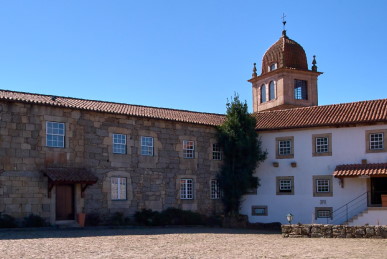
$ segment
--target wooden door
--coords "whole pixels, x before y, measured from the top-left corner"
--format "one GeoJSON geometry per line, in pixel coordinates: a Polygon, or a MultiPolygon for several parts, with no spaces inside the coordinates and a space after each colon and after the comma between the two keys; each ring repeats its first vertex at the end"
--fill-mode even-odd
{"type": "Polygon", "coordinates": [[[72,185],[56,185],[56,220],[73,220],[75,219],[74,214],[74,186],[72,185]]]}

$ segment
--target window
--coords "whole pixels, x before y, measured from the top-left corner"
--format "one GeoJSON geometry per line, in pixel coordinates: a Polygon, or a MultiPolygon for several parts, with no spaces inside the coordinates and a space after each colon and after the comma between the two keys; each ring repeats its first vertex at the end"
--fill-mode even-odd
{"type": "Polygon", "coordinates": [[[313,145],[313,156],[331,156],[332,154],[332,140],[331,142],[332,137],[331,133],[327,133],[329,134],[318,134],[312,135],[313,145]]]}
{"type": "Polygon", "coordinates": [[[313,176],[313,189],[314,187],[313,194],[315,196],[332,196],[332,176],[326,175],[322,175],[324,176],[313,176]]]}
{"type": "Polygon", "coordinates": [[[268,210],[267,206],[252,206],[252,216],[267,216],[268,214],[268,210]]]}
{"type": "Polygon", "coordinates": [[[275,85],[274,81],[271,81],[269,84],[269,100],[271,100],[275,99],[275,85]]]}
{"type": "Polygon", "coordinates": [[[126,200],[127,198],[127,179],[123,177],[111,177],[111,199],[114,200],[126,200]]]}
{"type": "Polygon", "coordinates": [[[381,130],[370,130],[366,131],[366,152],[371,153],[383,152],[387,152],[386,145],[387,147],[387,142],[385,136],[387,133],[387,129],[383,129],[381,130]]]}
{"type": "Polygon", "coordinates": [[[286,158],[293,158],[294,156],[293,151],[294,153],[294,139],[291,135],[291,137],[282,137],[276,138],[276,157],[277,159],[286,158]]]}
{"type": "Polygon", "coordinates": [[[187,140],[183,140],[183,157],[186,158],[194,158],[194,141],[187,140]]]}
{"type": "Polygon", "coordinates": [[[372,133],[369,135],[370,139],[370,150],[380,150],[384,149],[383,141],[384,135],[383,133],[372,133]]]}
{"type": "Polygon", "coordinates": [[[64,123],[54,122],[46,122],[46,146],[50,147],[63,148],[64,148],[65,130],[65,125],[64,123]]]}
{"type": "Polygon", "coordinates": [[[260,89],[260,102],[262,103],[266,102],[266,86],[263,84],[260,89]]]}
{"type": "Polygon", "coordinates": [[[322,218],[328,218],[332,219],[333,218],[332,215],[332,207],[316,207],[315,210],[315,219],[322,218]]]}
{"type": "Polygon", "coordinates": [[[293,195],[294,193],[294,176],[285,176],[281,177],[276,177],[277,187],[276,194],[279,195],[293,195]]]}
{"type": "Polygon", "coordinates": [[[298,100],[306,100],[308,99],[307,86],[307,81],[303,80],[299,80],[295,79],[294,90],[294,98],[298,100]]]}
{"type": "Polygon", "coordinates": [[[273,63],[275,64],[271,64],[269,67],[269,71],[272,71],[277,69],[277,63],[273,63]]]}
{"type": "Polygon", "coordinates": [[[222,159],[221,154],[221,150],[219,145],[215,143],[214,145],[213,143],[213,149],[212,156],[213,160],[220,160],[222,159]]]}
{"type": "Polygon", "coordinates": [[[120,134],[113,134],[113,153],[118,154],[126,154],[126,135],[120,134]]]}
{"type": "Polygon", "coordinates": [[[180,182],[180,199],[193,199],[193,179],[181,179],[180,182]]]}
{"type": "Polygon", "coordinates": [[[219,185],[219,183],[216,179],[212,179],[211,182],[211,199],[220,199],[221,193],[219,185]]]}
{"type": "Polygon", "coordinates": [[[141,155],[148,156],[153,156],[154,152],[154,142],[153,137],[149,137],[141,136],[141,155]]]}

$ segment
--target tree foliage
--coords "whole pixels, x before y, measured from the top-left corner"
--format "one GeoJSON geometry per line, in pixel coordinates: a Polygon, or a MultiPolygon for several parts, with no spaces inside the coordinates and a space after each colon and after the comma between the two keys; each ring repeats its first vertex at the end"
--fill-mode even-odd
{"type": "Polygon", "coordinates": [[[259,187],[259,179],[253,176],[254,171],[261,161],[266,159],[266,152],[261,151],[261,142],[255,129],[256,125],[256,120],[254,116],[248,113],[248,107],[245,101],[243,104],[239,99],[239,95],[235,94],[231,102],[228,102],[226,106],[227,107],[226,120],[222,125],[218,127],[218,144],[222,147],[223,155],[223,165],[217,177],[220,187],[223,191],[222,198],[225,213],[229,216],[233,216],[238,215],[243,195],[251,189],[259,187]]]}

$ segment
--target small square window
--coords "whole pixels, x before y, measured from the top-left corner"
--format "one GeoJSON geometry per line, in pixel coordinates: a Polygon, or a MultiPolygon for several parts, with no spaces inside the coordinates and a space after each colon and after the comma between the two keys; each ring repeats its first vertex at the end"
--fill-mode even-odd
{"type": "Polygon", "coordinates": [[[194,146],[194,141],[188,140],[183,140],[183,157],[186,158],[194,158],[195,149],[194,146]]]}
{"type": "Polygon", "coordinates": [[[370,139],[370,150],[380,150],[384,149],[384,134],[382,133],[372,133],[369,135],[370,139]]]}
{"type": "Polygon", "coordinates": [[[315,219],[324,218],[328,218],[332,219],[333,218],[332,207],[316,207],[315,210],[315,219]]]}
{"type": "Polygon", "coordinates": [[[49,147],[64,148],[65,132],[65,125],[64,123],[54,122],[48,122],[47,120],[46,125],[46,146],[49,147]]]}
{"type": "Polygon", "coordinates": [[[219,145],[217,144],[213,144],[213,152],[212,156],[213,160],[221,160],[222,158],[221,153],[221,149],[219,145]]]}
{"type": "Polygon", "coordinates": [[[332,154],[332,140],[331,142],[332,134],[330,133],[326,133],[328,134],[318,134],[312,135],[313,143],[313,156],[331,156],[332,154]]]}
{"type": "Polygon", "coordinates": [[[314,196],[332,196],[333,192],[332,191],[332,176],[328,175],[323,175],[321,176],[313,176],[313,188],[314,188],[313,192],[314,196]]]}
{"type": "Polygon", "coordinates": [[[153,137],[147,137],[141,136],[141,155],[148,156],[153,156],[154,152],[154,141],[153,137]]]}
{"type": "Polygon", "coordinates": [[[387,144],[387,140],[386,140],[385,136],[387,133],[387,129],[383,129],[381,130],[370,130],[366,131],[366,152],[371,153],[383,152],[387,152],[387,147],[386,149],[387,144]]]}
{"type": "Polygon", "coordinates": [[[180,199],[193,199],[193,179],[181,179],[180,182],[180,199]]]}
{"type": "Polygon", "coordinates": [[[120,134],[113,134],[113,153],[118,154],[126,154],[126,135],[120,134]]]}
{"type": "Polygon", "coordinates": [[[127,198],[127,179],[123,177],[111,177],[111,199],[114,200],[126,200],[127,198]]]}
{"type": "Polygon", "coordinates": [[[212,179],[211,182],[211,199],[220,199],[221,195],[220,186],[219,188],[219,183],[216,179],[212,179]]]}
{"type": "Polygon", "coordinates": [[[267,206],[252,206],[252,216],[267,216],[268,214],[268,210],[267,206]]]}
{"type": "Polygon", "coordinates": [[[293,158],[294,156],[293,151],[294,153],[294,137],[290,136],[292,137],[282,137],[276,138],[276,157],[277,159],[288,158],[293,158]]]}
{"type": "Polygon", "coordinates": [[[277,187],[276,195],[290,195],[294,194],[294,176],[279,176],[281,177],[276,177],[277,187]]]}

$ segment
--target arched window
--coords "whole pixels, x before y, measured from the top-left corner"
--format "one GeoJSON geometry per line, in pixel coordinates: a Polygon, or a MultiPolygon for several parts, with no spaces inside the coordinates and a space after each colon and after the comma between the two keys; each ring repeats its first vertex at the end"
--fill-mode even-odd
{"type": "Polygon", "coordinates": [[[299,80],[295,79],[294,90],[294,98],[300,100],[308,100],[307,85],[307,81],[303,80],[299,80]]]}
{"type": "Polygon", "coordinates": [[[266,86],[263,84],[260,89],[260,102],[262,103],[266,102],[266,86]]]}
{"type": "Polygon", "coordinates": [[[271,81],[269,85],[269,100],[271,100],[275,99],[275,85],[274,81],[271,81]]]}

